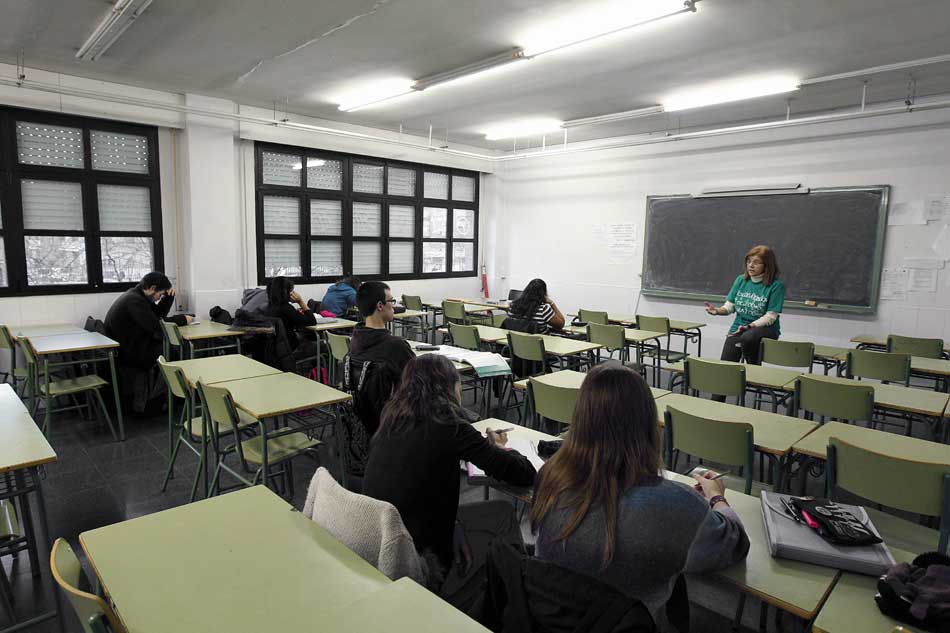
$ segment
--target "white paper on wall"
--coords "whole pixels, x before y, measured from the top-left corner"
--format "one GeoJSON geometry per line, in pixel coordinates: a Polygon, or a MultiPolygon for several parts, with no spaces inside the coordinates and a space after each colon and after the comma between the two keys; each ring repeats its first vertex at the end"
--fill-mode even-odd
{"type": "Polygon", "coordinates": [[[950,196],[928,196],[924,202],[924,219],[927,221],[938,221],[944,219],[950,219],[950,196]]]}
{"type": "Polygon", "coordinates": [[[932,249],[937,256],[944,260],[950,260],[950,225],[944,223],[931,247],[932,249]]]}
{"type": "Polygon", "coordinates": [[[908,279],[908,269],[904,268],[884,268],[882,272],[881,289],[881,300],[904,300],[906,297],[906,290],[908,279]]]}
{"type": "Polygon", "coordinates": [[[913,269],[938,270],[945,268],[945,262],[943,259],[935,258],[904,258],[902,264],[903,268],[913,269]]]}
{"type": "Polygon", "coordinates": [[[901,202],[891,205],[888,215],[888,226],[917,225],[922,225],[926,224],[926,220],[924,216],[924,202],[919,200],[910,202],[901,202]]]}
{"type": "Polygon", "coordinates": [[[909,269],[907,290],[911,292],[936,292],[938,279],[938,271],[933,269],[909,269]]]}
{"type": "Polygon", "coordinates": [[[636,224],[632,223],[616,223],[607,225],[607,238],[608,264],[628,264],[634,261],[636,249],[636,224]]]}

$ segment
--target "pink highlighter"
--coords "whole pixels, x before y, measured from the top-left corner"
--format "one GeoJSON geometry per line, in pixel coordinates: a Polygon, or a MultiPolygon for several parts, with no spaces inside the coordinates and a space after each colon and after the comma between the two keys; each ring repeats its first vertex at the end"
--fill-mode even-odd
{"type": "Polygon", "coordinates": [[[800,509],[800,513],[806,524],[811,528],[815,530],[818,530],[820,526],[806,511],[800,509]]]}

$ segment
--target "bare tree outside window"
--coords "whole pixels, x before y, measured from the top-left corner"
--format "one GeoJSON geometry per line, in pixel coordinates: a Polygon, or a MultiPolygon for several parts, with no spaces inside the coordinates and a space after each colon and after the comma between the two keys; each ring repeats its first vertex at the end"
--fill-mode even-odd
{"type": "Polygon", "coordinates": [[[45,236],[25,235],[24,240],[26,259],[28,284],[33,285],[83,284],[87,282],[87,269],[84,237],[78,236],[45,236]]]}
{"type": "Polygon", "coordinates": [[[136,282],[149,272],[154,269],[152,239],[147,237],[133,237],[102,237],[101,242],[101,254],[103,278],[104,282],[136,282]]]}

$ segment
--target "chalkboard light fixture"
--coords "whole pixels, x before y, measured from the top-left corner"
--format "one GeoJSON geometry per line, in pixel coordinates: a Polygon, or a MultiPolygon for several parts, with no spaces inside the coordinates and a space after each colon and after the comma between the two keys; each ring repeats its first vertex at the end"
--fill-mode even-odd
{"type": "Polygon", "coordinates": [[[748,185],[741,186],[737,185],[714,187],[707,187],[693,197],[723,197],[757,195],[807,194],[811,190],[806,187],[802,187],[800,183],[774,183],[772,184],[748,185]]]}

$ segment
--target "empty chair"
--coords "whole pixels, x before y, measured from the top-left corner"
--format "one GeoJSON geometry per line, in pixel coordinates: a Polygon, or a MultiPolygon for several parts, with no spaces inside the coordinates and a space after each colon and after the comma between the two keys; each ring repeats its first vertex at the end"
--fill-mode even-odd
{"type": "Polygon", "coordinates": [[[911,552],[931,551],[936,547],[941,553],[947,553],[950,536],[950,467],[940,463],[929,463],[916,458],[911,460],[885,455],[870,448],[833,437],[829,440],[826,482],[828,498],[833,498],[837,487],[879,504],[926,517],[940,517],[940,532],[868,508],[873,522],[889,545],[911,552]]]}
{"type": "Polygon", "coordinates": [[[59,537],[52,546],[50,556],[50,565],[53,578],[69,601],[85,633],[125,633],[125,629],[112,608],[103,598],[83,590],[79,587],[89,585],[78,558],[67,541],[59,537]]]}
{"type": "MultiPolygon", "coordinates": [[[[528,397],[540,428],[544,429],[549,420],[561,425],[571,425],[577,400],[580,392],[580,388],[562,387],[548,384],[529,378],[528,383],[528,397]]],[[[558,433],[562,429],[558,428],[558,433]]]]}
{"type": "MultiPolygon", "coordinates": [[[[427,339],[426,320],[421,317],[404,318],[396,320],[393,325],[398,325],[401,329],[403,336],[414,335],[417,333],[421,335],[423,340],[427,339]]],[[[421,312],[425,311],[421,297],[412,295],[402,295],[402,305],[408,310],[421,312]]]]}
{"type": "Polygon", "coordinates": [[[460,302],[448,301],[443,301],[442,303],[443,319],[446,324],[450,323],[454,323],[462,325],[469,325],[467,314],[465,310],[465,304],[460,302]]]}
{"type": "Polygon", "coordinates": [[[507,300],[510,302],[517,300],[523,294],[522,290],[509,289],[507,300]]]}
{"type": "Polygon", "coordinates": [[[176,351],[179,358],[184,359],[186,356],[184,346],[184,341],[179,330],[178,326],[174,323],[162,320],[161,322],[164,346],[163,349],[163,356],[167,359],[171,358],[171,351],[173,347],[176,351]]]}
{"type": "Polygon", "coordinates": [[[737,405],[744,406],[746,389],[746,367],[740,364],[690,357],[685,360],[684,387],[697,395],[701,392],[723,397],[735,397],[737,405]]]}
{"type": "Polygon", "coordinates": [[[592,324],[607,325],[608,323],[608,313],[604,311],[594,311],[581,308],[578,313],[578,319],[589,324],[594,323],[592,324]]]}
{"type": "Polygon", "coordinates": [[[27,367],[16,367],[16,346],[9,329],[6,325],[0,324],[0,349],[6,349],[10,351],[10,370],[7,372],[0,372],[3,382],[7,382],[12,376],[14,390],[22,397],[23,391],[20,387],[26,384],[28,377],[28,371],[27,367]]]}
{"type": "Polygon", "coordinates": [[[944,341],[941,339],[935,339],[911,337],[906,337],[892,334],[887,337],[887,352],[893,353],[908,354],[912,356],[935,359],[939,359],[944,357],[944,341]]]}
{"type": "Polygon", "coordinates": [[[641,356],[654,359],[654,386],[659,386],[660,361],[674,363],[683,360],[689,355],[685,352],[670,351],[670,320],[666,317],[657,317],[637,315],[637,327],[642,330],[652,332],[658,332],[665,335],[665,347],[662,341],[658,339],[655,345],[647,347],[641,356]]]}
{"type": "MultiPolygon", "coordinates": [[[[522,378],[539,375],[548,372],[543,338],[538,336],[526,334],[521,334],[509,331],[507,335],[512,374],[511,379],[522,378]]],[[[511,408],[511,399],[516,398],[515,406],[517,406],[516,390],[512,388],[509,393],[505,409],[511,408]]],[[[525,410],[523,419],[527,419],[531,415],[531,411],[525,410]]],[[[529,399],[525,398],[524,403],[528,403],[529,399]]]]}
{"type": "Polygon", "coordinates": [[[846,375],[850,378],[869,378],[879,380],[883,382],[896,382],[908,386],[910,376],[911,358],[909,354],[878,352],[867,350],[848,350],[846,365],[846,375]]]}
{"type": "Polygon", "coordinates": [[[872,420],[874,401],[874,388],[869,385],[863,385],[856,381],[852,384],[847,384],[837,381],[809,376],[802,376],[796,380],[793,410],[797,416],[799,411],[804,412],[806,419],[813,419],[816,414],[822,417],[822,424],[825,418],[846,422],[851,421],[866,421],[870,424],[872,420]]]}
{"type": "Polygon", "coordinates": [[[349,351],[350,337],[345,335],[338,335],[328,331],[326,333],[329,355],[329,366],[328,377],[331,385],[335,387],[339,385],[340,381],[337,377],[337,373],[339,369],[339,365],[344,359],[349,351]]]}
{"type": "Polygon", "coordinates": [[[693,415],[668,406],[664,415],[665,429],[665,445],[668,463],[674,464],[673,452],[677,451],[717,463],[741,468],[744,477],[743,490],[747,495],[752,491],[754,455],[755,451],[753,427],[747,423],[717,420],[693,415]]]}
{"type": "MultiPolygon", "coordinates": [[[[612,356],[613,352],[620,350],[620,360],[625,363],[629,361],[629,349],[626,343],[624,327],[617,325],[604,325],[593,322],[588,322],[587,327],[587,338],[590,342],[602,345],[608,352],[608,356],[612,356]]],[[[601,349],[599,348],[593,352],[596,356],[597,362],[601,360],[600,355],[601,349]]]]}
{"type": "Polygon", "coordinates": [[[461,325],[454,323],[449,323],[449,332],[454,346],[470,350],[477,351],[481,351],[481,341],[478,329],[474,326],[461,325]]]}
{"type": "Polygon", "coordinates": [[[765,338],[761,339],[761,363],[766,364],[797,368],[806,368],[810,374],[814,360],[814,354],[815,344],[810,342],[786,341],[776,339],[765,338]]]}

